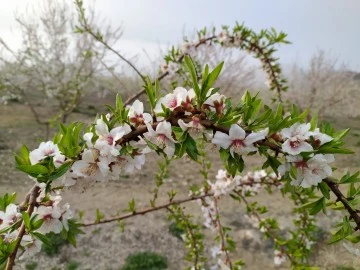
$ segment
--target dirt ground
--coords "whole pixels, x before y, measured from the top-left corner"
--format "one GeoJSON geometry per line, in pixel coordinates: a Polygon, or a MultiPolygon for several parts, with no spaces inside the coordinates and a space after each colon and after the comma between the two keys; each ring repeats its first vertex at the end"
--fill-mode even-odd
{"type": "MultiPolygon", "coordinates": [[[[35,261],[38,266],[34,269],[69,269],[70,262],[78,262],[78,267],[72,269],[120,269],[129,254],[139,251],[153,251],[165,255],[169,261],[169,269],[184,269],[186,265],[183,259],[185,252],[182,241],[169,233],[169,223],[165,210],[130,219],[125,222],[125,231],[121,232],[118,224],[114,223],[103,226],[94,226],[85,229],[85,234],[78,238],[78,248],[64,246],[59,254],[51,258],[43,254],[34,259],[18,262],[15,269],[29,269],[29,264],[35,261]]],[[[148,207],[154,185],[158,159],[155,155],[148,158],[144,169],[132,175],[124,175],[120,180],[103,183],[95,183],[85,188],[75,188],[67,190],[63,193],[64,201],[69,202],[75,211],[84,211],[84,221],[94,220],[97,207],[107,216],[115,215],[127,207],[128,201],[135,197],[138,209],[148,207]]],[[[23,174],[15,170],[13,154],[24,143],[35,149],[44,136],[44,128],[37,125],[28,109],[22,105],[0,106],[0,195],[9,192],[17,192],[19,202],[34,183],[23,174]]],[[[224,217],[223,222],[233,228],[232,235],[237,242],[236,257],[242,258],[247,264],[245,269],[289,269],[287,263],[278,268],[273,265],[273,247],[270,240],[264,241],[261,234],[248,223],[244,217],[245,211],[244,206],[229,199],[225,199],[221,201],[220,210],[224,217]]],[[[199,165],[187,160],[181,160],[172,163],[170,167],[170,177],[161,190],[161,197],[166,198],[166,192],[173,188],[178,191],[177,199],[187,197],[189,186],[202,181],[199,171],[199,165]]],[[[360,258],[349,253],[341,243],[336,245],[321,244],[316,246],[312,261],[322,269],[336,270],[340,266],[350,266],[356,269],[360,269],[360,258]]],[[[349,136],[349,147],[356,151],[356,155],[338,157],[335,165],[338,169],[339,174],[345,171],[355,171],[360,166],[360,120],[343,119],[335,121],[337,128],[354,127],[349,136]]],[[[259,194],[256,198],[260,203],[266,205],[270,211],[269,215],[277,217],[284,231],[291,226],[291,206],[277,191],[271,196],[264,192],[259,194]]],[[[185,211],[194,215],[194,220],[201,223],[202,219],[198,203],[188,203],[185,211]]],[[[338,220],[335,214],[329,213],[327,217],[321,214],[320,225],[325,229],[338,220]]],[[[206,246],[207,254],[211,254],[210,249],[215,245],[213,232],[203,229],[207,236],[206,246]]],[[[211,156],[212,167],[210,176],[215,176],[215,172],[222,166],[217,156],[211,156]]],[[[249,170],[261,162],[257,157],[247,157],[246,162],[249,170]]],[[[91,118],[78,114],[71,117],[75,120],[89,122],[91,118]]]]}

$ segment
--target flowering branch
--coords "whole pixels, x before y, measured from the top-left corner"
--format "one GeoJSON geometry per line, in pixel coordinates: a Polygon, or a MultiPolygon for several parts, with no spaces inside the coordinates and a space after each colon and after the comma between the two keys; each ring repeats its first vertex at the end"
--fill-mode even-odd
{"type": "MultiPolygon", "coordinates": [[[[22,221],[18,234],[15,240],[16,244],[14,248],[7,261],[6,268],[4,269],[8,270],[12,270],[15,263],[15,261],[16,255],[20,246],[21,241],[25,233],[25,229],[26,229],[24,220],[22,221]]],[[[29,201],[25,203],[29,205],[28,206],[27,211],[26,211],[29,216],[33,213],[36,202],[37,197],[39,196],[39,192],[40,190],[39,186],[35,185],[26,197],[26,201],[27,199],[29,201]]]]}

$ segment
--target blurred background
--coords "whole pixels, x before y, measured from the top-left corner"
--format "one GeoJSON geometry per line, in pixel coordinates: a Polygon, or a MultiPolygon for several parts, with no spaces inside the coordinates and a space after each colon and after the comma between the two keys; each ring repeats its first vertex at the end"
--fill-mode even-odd
{"type": "MultiPolygon", "coordinates": [[[[102,34],[104,40],[115,52],[88,34],[80,33],[78,11],[72,0],[14,0],[1,3],[0,18],[0,193],[18,191],[20,200],[33,182],[14,169],[13,153],[23,144],[34,147],[54,134],[60,122],[83,121],[90,124],[98,112],[106,112],[104,104],[113,104],[115,95],[120,92],[124,100],[140,90],[143,82],[136,72],[115,53],[120,53],[142,72],[154,79],[161,73],[161,67],[165,62],[164,57],[172,46],[180,47],[185,41],[195,40],[199,29],[216,27],[220,31],[223,25],[234,26],[237,21],[256,31],[273,27],[288,34],[287,40],[292,43],[276,46],[283,77],[287,79],[288,90],[282,94],[285,104],[295,104],[303,110],[308,108],[322,120],[330,122],[337,128],[353,128],[348,137],[348,147],[355,151],[356,155],[340,157],[336,164],[339,173],[358,169],[360,162],[360,30],[360,1],[356,0],[250,1],[154,1],[141,0],[133,1],[111,0],[83,1],[89,25],[102,34]]],[[[169,259],[169,269],[182,269],[181,259],[185,254],[180,240],[168,232],[169,225],[165,214],[155,214],[146,219],[141,217],[129,222],[129,234],[121,234],[116,224],[100,229],[89,230],[80,240],[80,248],[74,249],[63,243],[50,255],[44,252],[37,261],[26,261],[19,264],[17,269],[119,269],[127,255],[140,250],[158,251],[169,259]]],[[[225,66],[218,82],[222,93],[238,100],[246,89],[259,94],[270,107],[275,94],[268,89],[266,76],[259,62],[252,55],[234,48],[223,48],[219,46],[202,46],[197,49],[194,57],[199,64],[213,66],[224,60],[225,66]]],[[[85,211],[85,218],[93,218],[96,207],[110,215],[123,208],[132,197],[150,199],[155,180],[157,159],[153,159],[142,171],[130,176],[124,174],[120,180],[67,191],[66,197],[77,211],[85,211]]],[[[240,217],[246,213],[243,209],[234,214],[232,202],[225,202],[224,209],[226,220],[235,227],[234,233],[240,244],[239,253],[248,263],[247,269],[272,269],[273,251],[271,242],[261,243],[261,235],[240,217]]],[[[342,245],[326,246],[326,237],[319,232],[319,238],[324,237],[324,243],[317,246],[312,260],[323,269],[360,269],[360,260],[342,245]]],[[[185,194],[192,183],[200,182],[197,165],[184,160],[171,165],[164,194],[170,189],[179,188],[185,194]]],[[[264,194],[258,198],[273,210],[270,214],[282,220],[284,230],[292,226],[286,218],[292,209],[284,206],[283,198],[264,194]]],[[[173,87],[170,80],[162,80],[161,87],[163,92],[171,91],[173,87]]],[[[222,166],[216,156],[211,157],[213,174],[222,166]]],[[[262,162],[251,156],[247,170],[255,167],[262,162]]],[[[324,229],[330,227],[332,218],[331,214],[320,223],[324,229]]],[[[189,210],[198,218],[198,207],[195,203],[189,210]]]]}

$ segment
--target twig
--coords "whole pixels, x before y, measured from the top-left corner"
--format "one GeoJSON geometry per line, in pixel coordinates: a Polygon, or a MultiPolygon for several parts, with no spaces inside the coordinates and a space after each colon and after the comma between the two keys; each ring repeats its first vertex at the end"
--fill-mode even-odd
{"type": "MultiPolygon", "coordinates": [[[[7,261],[6,267],[5,270],[12,270],[14,265],[15,265],[15,259],[22,239],[25,233],[25,224],[23,220],[22,222],[19,231],[19,232],[15,240],[16,244],[13,251],[9,257],[7,261]]],[[[36,185],[31,189],[30,194],[28,198],[29,198],[28,202],[29,204],[26,212],[30,217],[33,212],[36,202],[36,200],[39,195],[40,187],[36,185]]]]}
{"type": "Polygon", "coordinates": [[[96,221],[88,223],[85,223],[80,226],[82,226],[86,227],[95,225],[107,223],[115,221],[118,221],[130,218],[136,216],[140,215],[144,215],[151,212],[157,211],[162,209],[166,209],[171,206],[174,205],[179,205],[188,202],[200,199],[211,196],[213,196],[212,192],[207,194],[200,195],[196,196],[193,196],[189,198],[178,200],[173,200],[168,203],[154,207],[147,208],[139,211],[135,211],[131,213],[106,219],[103,219],[97,222],[96,221]]]}
{"type": "MultiPolygon", "coordinates": [[[[249,206],[250,208],[250,204],[245,197],[241,192],[242,191],[234,191],[242,200],[248,208],[249,206]]],[[[252,213],[258,221],[259,223],[262,222],[262,218],[260,216],[256,211],[252,211],[252,213]]],[[[271,232],[267,230],[268,235],[275,241],[273,242],[277,242],[277,237],[271,232]]],[[[287,250],[282,250],[287,256],[291,262],[295,264],[295,263],[290,254],[285,251],[287,250]]],[[[282,246],[281,243],[280,246],[282,246]]]]}
{"type": "Polygon", "coordinates": [[[225,252],[226,262],[224,263],[228,264],[231,270],[233,269],[232,260],[231,262],[230,256],[228,250],[226,246],[226,242],[222,225],[220,219],[220,215],[219,211],[216,197],[214,197],[214,202],[216,214],[216,225],[218,228],[219,234],[221,241],[221,245],[222,251],[224,251],[225,252]]]}
{"type": "Polygon", "coordinates": [[[357,226],[356,226],[355,230],[359,230],[360,228],[360,217],[357,211],[352,208],[349,204],[346,198],[340,190],[338,184],[329,178],[326,178],[322,181],[324,181],[335,195],[337,198],[337,200],[341,202],[350,215],[351,219],[353,219],[357,226]]]}
{"type": "MultiPolygon", "coordinates": [[[[185,222],[185,225],[187,229],[191,239],[191,245],[193,249],[194,247],[195,252],[194,262],[193,266],[194,265],[193,269],[195,270],[199,270],[198,265],[200,259],[199,257],[198,244],[196,238],[194,234],[193,227],[192,229],[190,222],[189,224],[188,218],[180,208],[179,210],[180,214],[185,222]]],[[[165,208],[174,216],[176,215],[174,210],[173,210],[169,207],[165,208]]]]}

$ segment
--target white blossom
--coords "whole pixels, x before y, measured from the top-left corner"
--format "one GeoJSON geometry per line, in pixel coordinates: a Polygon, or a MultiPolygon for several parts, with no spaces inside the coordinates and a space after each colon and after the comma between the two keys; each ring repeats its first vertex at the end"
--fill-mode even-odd
{"type": "Polygon", "coordinates": [[[99,137],[96,141],[94,147],[99,150],[101,155],[108,155],[110,154],[115,156],[119,155],[119,152],[120,146],[116,145],[116,142],[131,131],[131,129],[129,125],[128,124],[124,124],[123,126],[113,128],[110,132],[107,125],[102,119],[98,119],[96,125],[95,124],[96,133],[99,137]]]}
{"type": "Polygon", "coordinates": [[[43,220],[43,224],[41,226],[38,230],[39,233],[46,234],[52,232],[56,233],[57,234],[61,232],[63,228],[63,224],[60,220],[61,215],[61,211],[59,207],[55,206],[46,206],[40,205],[34,213],[38,215],[37,218],[43,220]]]}
{"type": "Polygon", "coordinates": [[[246,136],[246,132],[237,124],[232,124],[228,134],[218,131],[215,134],[213,140],[212,138],[212,143],[215,144],[224,149],[228,149],[230,146],[230,153],[234,158],[234,152],[241,155],[250,152],[257,151],[257,149],[253,144],[258,141],[265,139],[268,133],[268,128],[265,129],[257,133],[254,132],[246,136]]]}
{"type": "Polygon", "coordinates": [[[144,113],[144,108],[143,103],[138,100],[135,100],[133,104],[129,109],[129,113],[128,114],[129,120],[133,125],[137,126],[142,125],[146,123],[152,123],[152,116],[148,113],[144,113]]]}
{"type": "Polygon", "coordinates": [[[161,65],[161,69],[162,73],[164,73],[168,72],[169,76],[173,76],[178,70],[179,68],[177,63],[173,62],[168,62],[170,63],[165,63],[161,65]]]}
{"type": "Polygon", "coordinates": [[[21,217],[21,215],[18,210],[18,207],[14,204],[10,204],[6,207],[5,212],[0,210],[0,230],[10,226],[14,223],[17,218],[21,217]]]}
{"type": "Polygon", "coordinates": [[[53,157],[54,163],[55,166],[58,167],[64,162],[65,158],[65,157],[60,151],[57,145],[55,144],[51,141],[46,141],[48,142],[41,142],[38,148],[30,152],[29,157],[31,164],[36,164],[40,162],[42,160],[48,157],[53,157]]]}
{"type": "Polygon", "coordinates": [[[155,131],[150,124],[146,124],[147,126],[148,132],[144,134],[145,138],[159,147],[164,150],[165,154],[169,157],[173,157],[175,150],[175,145],[176,141],[172,138],[172,132],[171,125],[168,121],[163,121],[158,124],[155,131]]]}
{"type": "MultiPolygon", "coordinates": [[[[204,103],[205,108],[209,108],[210,110],[220,114],[224,112],[225,104],[224,105],[225,100],[225,96],[218,93],[215,93],[207,98],[207,99],[204,103]]],[[[211,90],[212,89],[208,90],[211,91],[211,90]]]]}
{"type": "Polygon", "coordinates": [[[288,156],[287,159],[288,162],[283,165],[279,166],[279,174],[283,175],[290,170],[291,165],[295,166],[296,170],[296,178],[292,180],[291,185],[299,185],[305,188],[307,188],[313,185],[316,186],[324,179],[332,175],[332,170],[328,163],[334,162],[334,156],[331,154],[322,155],[324,154],[317,154],[313,156],[313,157],[306,161],[300,156],[288,156]]]}
{"type": "Polygon", "coordinates": [[[200,120],[198,117],[194,116],[193,116],[191,121],[187,123],[186,123],[181,119],[178,120],[178,123],[180,127],[183,131],[188,131],[188,132],[192,138],[196,139],[202,137],[203,134],[205,130],[205,128],[204,126],[200,124],[200,120]]]}
{"type": "Polygon", "coordinates": [[[109,166],[110,160],[106,157],[100,156],[98,150],[94,149],[85,149],[82,155],[82,159],[74,162],[71,168],[75,176],[89,178],[96,180],[104,180],[109,172],[109,166]]]}
{"type": "Polygon", "coordinates": [[[309,132],[310,136],[313,136],[315,145],[320,146],[333,140],[334,139],[330,136],[326,134],[320,132],[319,128],[316,128],[313,132],[309,132]]]}
{"type": "Polygon", "coordinates": [[[181,87],[176,87],[173,92],[168,94],[163,97],[160,98],[157,103],[154,109],[154,112],[158,114],[159,113],[163,112],[162,105],[171,110],[172,111],[177,108],[181,106],[183,101],[186,101],[187,95],[188,97],[188,92],[185,88],[181,87]]]}
{"type": "Polygon", "coordinates": [[[229,41],[230,39],[228,31],[224,30],[222,31],[218,34],[218,40],[219,42],[224,44],[226,45],[229,41]]]}
{"type": "Polygon", "coordinates": [[[24,251],[24,252],[20,257],[19,259],[21,260],[26,258],[30,258],[41,251],[42,243],[39,239],[34,239],[29,235],[24,235],[21,242],[21,246],[23,246],[25,250],[24,251]]]}
{"type": "Polygon", "coordinates": [[[276,265],[280,265],[286,261],[286,257],[284,253],[278,250],[275,250],[274,253],[275,257],[274,255],[274,264],[276,265]]]}
{"type": "Polygon", "coordinates": [[[283,151],[292,155],[297,155],[301,153],[302,152],[306,152],[313,151],[313,147],[307,142],[305,141],[310,138],[311,133],[309,132],[310,128],[310,123],[306,124],[295,123],[295,124],[288,128],[283,129],[281,132],[282,136],[286,139],[282,146],[283,151]]]}

